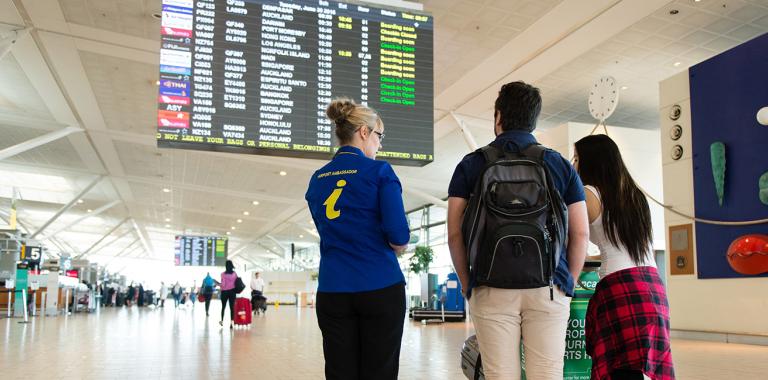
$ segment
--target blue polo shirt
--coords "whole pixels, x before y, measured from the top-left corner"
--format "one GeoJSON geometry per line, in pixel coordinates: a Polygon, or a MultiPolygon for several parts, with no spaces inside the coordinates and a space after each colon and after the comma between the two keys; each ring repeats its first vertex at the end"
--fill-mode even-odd
{"type": "Polygon", "coordinates": [[[344,293],[377,290],[405,281],[394,251],[389,244],[404,245],[408,243],[410,235],[403,204],[401,183],[389,163],[367,158],[360,149],[343,145],[330,162],[313,174],[305,196],[320,237],[320,248],[321,254],[318,291],[344,293]]]}
{"type": "MultiPolygon", "coordinates": [[[[548,151],[544,155],[544,162],[548,168],[556,189],[561,195],[567,205],[586,200],[583,185],[577,173],[569,161],[562,157],[558,152],[548,151]]],[[[469,199],[470,195],[474,190],[475,184],[486,163],[482,153],[472,152],[464,157],[462,161],[457,165],[449,186],[449,197],[458,197],[469,199]]],[[[518,151],[523,150],[537,141],[531,133],[519,130],[511,130],[501,134],[490,144],[508,151],[518,151]]],[[[555,271],[554,283],[569,296],[573,296],[574,280],[570,274],[566,254],[567,250],[563,246],[563,251],[555,271]]]]}

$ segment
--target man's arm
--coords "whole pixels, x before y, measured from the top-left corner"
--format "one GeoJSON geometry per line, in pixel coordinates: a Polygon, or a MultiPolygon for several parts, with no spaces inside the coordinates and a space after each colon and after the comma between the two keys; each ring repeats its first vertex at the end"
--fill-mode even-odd
{"type": "Polygon", "coordinates": [[[587,251],[589,236],[589,228],[587,210],[585,201],[580,201],[568,205],[568,246],[567,259],[569,266],[569,271],[573,277],[574,281],[578,279],[583,267],[587,255],[587,251]]]}
{"type": "Polygon", "coordinates": [[[460,197],[449,197],[448,202],[447,223],[448,243],[452,261],[458,277],[461,284],[462,292],[465,292],[469,285],[469,267],[466,255],[466,249],[461,229],[463,215],[467,204],[467,200],[460,197]]]}

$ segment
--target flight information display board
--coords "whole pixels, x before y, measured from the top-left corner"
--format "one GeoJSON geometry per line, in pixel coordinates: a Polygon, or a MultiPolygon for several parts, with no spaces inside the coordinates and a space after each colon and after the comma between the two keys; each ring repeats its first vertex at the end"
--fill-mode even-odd
{"type": "Polygon", "coordinates": [[[224,266],[227,259],[228,239],[220,237],[192,236],[176,236],[174,248],[175,252],[175,265],[180,266],[224,266]]]}
{"type": "Polygon", "coordinates": [[[323,0],[273,1],[269,0],[162,0],[160,72],[157,124],[157,146],[164,147],[315,158],[329,158],[335,151],[334,124],[325,117],[326,106],[335,97],[349,97],[378,111],[384,121],[386,138],[379,157],[397,164],[424,165],[433,161],[433,17],[424,14],[323,0]]]}

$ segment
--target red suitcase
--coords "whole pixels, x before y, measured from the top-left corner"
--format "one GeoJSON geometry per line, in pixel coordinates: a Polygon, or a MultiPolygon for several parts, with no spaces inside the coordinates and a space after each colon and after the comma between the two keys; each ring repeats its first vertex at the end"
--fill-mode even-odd
{"type": "Polygon", "coordinates": [[[246,326],[251,324],[252,320],[252,312],[251,303],[249,299],[241,297],[237,297],[235,304],[235,325],[242,325],[246,326]]]}

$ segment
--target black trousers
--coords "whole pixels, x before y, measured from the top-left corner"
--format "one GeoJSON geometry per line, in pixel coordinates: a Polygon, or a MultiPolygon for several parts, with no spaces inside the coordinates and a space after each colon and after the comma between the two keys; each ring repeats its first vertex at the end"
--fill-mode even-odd
{"type": "Polygon", "coordinates": [[[233,323],[234,319],[234,310],[235,302],[237,294],[234,289],[229,290],[223,290],[220,292],[220,296],[222,304],[221,315],[221,319],[223,322],[225,310],[228,302],[230,309],[230,318],[233,323]]]}
{"type": "Polygon", "coordinates": [[[355,293],[336,293],[318,292],[316,310],[319,326],[322,332],[326,380],[397,380],[399,368],[399,357],[406,309],[405,288],[402,283],[379,290],[355,293]]]}
{"type": "Polygon", "coordinates": [[[212,298],[212,294],[208,293],[204,293],[203,296],[204,296],[205,308],[206,315],[208,315],[210,304],[212,298]]]}

